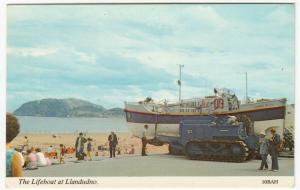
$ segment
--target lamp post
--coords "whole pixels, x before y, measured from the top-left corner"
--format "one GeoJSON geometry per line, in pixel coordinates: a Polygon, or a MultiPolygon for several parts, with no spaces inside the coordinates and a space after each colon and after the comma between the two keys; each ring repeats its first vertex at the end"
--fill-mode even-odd
{"type": "Polygon", "coordinates": [[[246,73],[246,105],[248,102],[248,93],[247,90],[248,92],[247,87],[247,71],[246,73]]]}
{"type": "Polygon", "coordinates": [[[180,101],[181,103],[181,71],[184,66],[183,64],[179,64],[178,67],[179,65],[179,78],[178,82],[179,88],[179,102],[181,105],[180,101]]]}

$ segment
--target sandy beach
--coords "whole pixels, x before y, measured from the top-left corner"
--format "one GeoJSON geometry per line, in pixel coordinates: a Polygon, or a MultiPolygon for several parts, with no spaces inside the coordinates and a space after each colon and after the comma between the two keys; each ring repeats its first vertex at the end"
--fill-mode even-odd
{"type": "MultiPolygon", "coordinates": [[[[60,144],[64,144],[67,147],[74,147],[76,138],[78,134],[74,133],[54,134],[43,134],[27,133],[23,133],[25,134],[20,134],[15,138],[11,144],[14,148],[21,147],[25,142],[24,136],[27,136],[29,140],[29,147],[41,148],[43,152],[46,152],[48,147],[51,145],[56,149],[58,149],[60,144]]],[[[128,132],[119,132],[121,133],[116,133],[118,137],[119,141],[117,148],[119,147],[121,151],[121,154],[125,154],[132,146],[133,144],[135,151],[135,155],[139,155],[141,152],[141,139],[134,137],[128,132]]],[[[89,137],[93,139],[92,144],[94,150],[92,155],[95,154],[99,145],[104,145],[104,147],[108,147],[108,140],[107,140],[109,133],[89,133],[84,137],[88,138],[89,137]]],[[[147,151],[155,154],[160,153],[168,153],[168,145],[159,146],[147,145],[147,146],[147,151]]],[[[99,155],[105,156],[109,156],[109,151],[101,151],[99,155]]],[[[75,155],[68,155],[69,157],[73,157],[75,155]]]]}

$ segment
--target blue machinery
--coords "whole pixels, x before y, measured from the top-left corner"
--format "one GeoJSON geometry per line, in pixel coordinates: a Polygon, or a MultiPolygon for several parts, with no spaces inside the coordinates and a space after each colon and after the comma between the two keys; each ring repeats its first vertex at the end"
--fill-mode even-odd
{"type": "Polygon", "coordinates": [[[179,137],[157,135],[156,138],[159,142],[169,143],[169,152],[176,155],[185,154],[190,159],[235,162],[241,162],[252,159],[257,148],[258,142],[258,137],[254,135],[251,129],[252,125],[246,124],[243,122],[233,121],[231,116],[217,118],[212,116],[201,120],[183,120],[180,122],[179,137]]]}

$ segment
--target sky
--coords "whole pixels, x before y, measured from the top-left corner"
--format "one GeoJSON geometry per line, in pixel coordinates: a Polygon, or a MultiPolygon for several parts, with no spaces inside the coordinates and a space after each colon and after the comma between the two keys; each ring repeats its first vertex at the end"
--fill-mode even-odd
{"type": "Polygon", "coordinates": [[[8,5],[7,14],[7,111],[13,111],[26,102],[46,98],[81,98],[102,105],[107,108],[118,107],[124,107],[124,101],[138,101],[150,97],[156,100],[168,99],[173,100],[178,99],[178,90],[179,64],[184,64],[182,71],[182,98],[189,98],[213,95],[213,88],[228,88],[234,91],[241,101],[245,96],[245,73],[248,73],[248,96],[254,99],[261,98],[287,98],[289,103],[294,103],[295,71],[295,33],[294,6],[290,4],[205,4],[115,5],[103,4],[101,5],[8,5]]]}

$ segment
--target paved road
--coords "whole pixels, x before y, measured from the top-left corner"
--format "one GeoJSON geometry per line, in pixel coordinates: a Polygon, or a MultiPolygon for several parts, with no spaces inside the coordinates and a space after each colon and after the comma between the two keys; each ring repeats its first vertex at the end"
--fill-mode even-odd
{"type": "Polygon", "coordinates": [[[85,177],[94,176],[290,176],[294,175],[294,158],[280,158],[279,161],[280,169],[278,172],[266,171],[258,171],[257,169],[260,163],[260,160],[254,160],[243,163],[234,163],[222,162],[204,161],[188,160],[182,156],[176,156],[165,154],[161,154],[159,155],[150,155],[146,157],[136,156],[123,156],[112,159],[108,158],[94,158],[94,161],[82,161],[77,163],[73,160],[68,160],[65,164],[39,168],[38,170],[25,171],[25,176],[35,176],[42,177],[51,176],[55,177],[72,176],[87,176],[85,177]]]}

